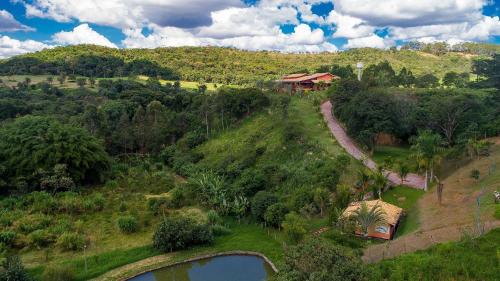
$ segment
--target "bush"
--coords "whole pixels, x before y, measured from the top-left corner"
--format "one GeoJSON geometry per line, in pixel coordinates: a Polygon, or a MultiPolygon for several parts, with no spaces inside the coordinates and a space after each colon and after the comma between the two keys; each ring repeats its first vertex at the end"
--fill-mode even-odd
{"type": "Polygon", "coordinates": [[[49,266],[45,268],[45,269],[42,276],[42,281],[71,281],[75,280],[75,274],[73,270],[69,267],[65,266],[49,266]]]}
{"type": "Polygon", "coordinates": [[[283,281],[293,280],[296,281],[319,280],[356,280],[358,281],[367,280],[367,275],[360,258],[355,256],[347,249],[341,246],[332,244],[320,238],[312,238],[296,246],[287,247],[285,251],[285,260],[282,271],[281,269],[276,280],[283,281]]]}
{"type": "Polygon", "coordinates": [[[54,242],[54,238],[52,234],[50,234],[47,230],[43,230],[39,229],[34,231],[28,235],[29,241],[30,244],[38,248],[43,248],[48,246],[52,243],[54,242]]]}
{"type": "Polygon", "coordinates": [[[31,216],[27,216],[22,218],[17,222],[17,226],[19,230],[23,233],[28,233],[32,232],[36,230],[47,228],[50,224],[52,220],[51,218],[45,215],[33,215],[31,216]]]}
{"type": "Polygon", "coordinates": [[[139,224],[137,219],[135,217],[131,216],[123,216],[119,218],[117,222],[119,228],[122,233],[132,233],[137,232],[139,228],[139,224]]]}
{"type": "Polygon", "coordinates": [[[85,239],[84,235],[78,233],[72,232],[65,232],[59,237],[58,238],[56,244],[62,249],[68,251],[75,251],[83,249],[83,248],[85,244],[85,239]]]}
{"type": "Polygon", "coordinates": [[[2,243],[8,246],[12,246],[15,240],[17,235],[16,232],[12,231],[4,231],[0,232],[0,243],[2,243]]]}
{"type": "Polygon", "coordinates": [[[222,236],[231,234],[233,232],[230,229],[224,226],[217,224],[218,225],[214,225],[211,227],[213,235],[216,236],[222,236]]]}
{"type": "Polygon", "coordinates": [[[9,256],[2,262],[2,266],[4,270],[0,273],[0,281],[31,281],[32,279],[28,274],[25,269],[20,258],[17,256],[9,256]]]}
{"type": "Polygon", "coordinates": [[[106,201],[105,197],[100,193],[96,193],[91,196],[85,199],[84,203],[83,203],[85,210],[90,211],[102,211],[104,208],[106,201]]]}
{"type": "Polygon", "coordinates": [[[268,207],[278,202],[278,200],[277,196],[271,193],[264,191],[259,191],[252,200],[251,207],[251,211],[253,216],[259,221],[264,221],[264,215],[268,207]]]}
{"type": "Polygon", "coordinates": [[[266,223],[270,226],[276,227],[280,227],[288,211],[287,207],[282,203],[276,203],[267,208],[267,209],[264,215],[264,219],[266,223]]]}
{"type": "Polygon", "coordinates": [[[157,228],[153,237],[153,243],[155,248],[165,252],[170,252],[176,250],[184,249],[192,245],[206,244],[213,242],[213,234],[211,229],[207,224],[197,225],[195,221],[189,218],[179,217],[172,217],[164,220],[157,228]]]}

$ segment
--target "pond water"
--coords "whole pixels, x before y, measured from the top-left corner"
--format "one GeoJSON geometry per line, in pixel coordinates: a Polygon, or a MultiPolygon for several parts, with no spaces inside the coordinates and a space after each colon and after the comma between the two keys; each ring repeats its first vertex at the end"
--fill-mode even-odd
{"type": "Polygon", "coordinates": [[[194,261],[163,268],[145,273],[128,280],[129,281],[264,281],[274,274],[271,266],[260,257],[245,255],[230,255],[226,256],[221,256],[194,261]]]}

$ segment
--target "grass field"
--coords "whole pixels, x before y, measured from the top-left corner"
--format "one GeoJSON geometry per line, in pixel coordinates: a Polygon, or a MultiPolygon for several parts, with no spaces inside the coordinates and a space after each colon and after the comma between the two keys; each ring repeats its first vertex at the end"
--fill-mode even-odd
{"type": "MultiPolygon", "coordinates": [[[[194,90],[198,90],[201,84],[197,82],[189,81],[182,81],[181,79],[180,84],[181,88],[189,89],[194,90]]],[[[232,87],[239,87],[241,86],[233,85],[228,85],[213,83],[202,83],[207,86],[206,90],[210,91],[214,91],[219,87],[223,86],[232,87]]],[[[161,79],[159,80],[162,85],[166,85],[168,83],[173,84],[176,82],[173,80],[167,80],[161,79]]],[[[142,75],[140,75],[136,78],[142,81],[146,81],[149,77],[142,75]]]]}
{"type": "MultiPolygon", "coordinates": [[[[264,254],[276,263],[281,262],[283,257],[282,252],[282,244],[284,240],[283,234],[277,231],[269,229],[264,229],[253,223],[242,222],[241,224],[231,220],[227,222],[227,226],[231,229],[232,233],[228,235],[217,237],[212,245],[196,247],[183,251],[167,254],[168,259],[165,260],[170,263],[205,254],[236,250],[249,251],[256,251],[264,254]]],[[[74,270],[77,280],[86,280],[97,277],[115,268],[154,256],[161,254],[149,244],[139,247],[119,249],[95,255],[88,255],[87,260],[87,271],[85,271],[85,261],[82,252],[78,258],[63,261],[62,263],[74,270]]],[[[43,266],[38,266],[30,269],[30,273],[34,275],[35,278],[40,277],[43,272],[43,266]]],[[[141,272],[142,268],[137,268],[137,272],[141,272]]],[[[130,270],[128,273],[135,272],[130,270]]]]}
{"type": "Polygon", "coordinates": [[[405,217],[401,221],[398,227],[396,234],[396,238],[412,232],[418,229],[419,225],[419,212],[418,207],[416,203],[422,196],[425,192],[423,191],[401,186],[397,186],[393,188],[382,194],[383,201],[387,202],[400,207],[404,209],[405,217]]]}
{"type": "Polygon", "coordinates": [[[392,280],[396,281],[405,280],[420,280],[424,281],[443,280],[458,280],[462,281],[471,280],[480,280],[484,281],[491,280],[497,280],[500,275],[500,229],[495,229],[484,236],[476,239],[466,238],[459,242],[448,243],[440,244],[426,250],[400,256],[394,259],[386,260],[370,266],[372,271],[370,272],[371,280],[392,280]]]}

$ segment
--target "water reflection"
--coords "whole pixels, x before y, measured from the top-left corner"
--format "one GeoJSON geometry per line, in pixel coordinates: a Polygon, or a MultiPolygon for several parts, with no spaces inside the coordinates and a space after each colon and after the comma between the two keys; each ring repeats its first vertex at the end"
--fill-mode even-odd
{"type": "Polygon", "coordinates": [[[128,281],[262,281],[266,280],[274,273],[272,269],[262,258],[255,256],[232,255],[230,256],[223,256],[205,259],[193,262],[185,263],[160,269],[140,275],[128,281]]]}

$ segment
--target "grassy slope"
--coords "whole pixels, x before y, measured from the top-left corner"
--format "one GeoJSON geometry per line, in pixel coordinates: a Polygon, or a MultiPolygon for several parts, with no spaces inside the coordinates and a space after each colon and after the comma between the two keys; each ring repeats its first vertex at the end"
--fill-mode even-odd
{"type": "Polygon", "coordinates": [[[418,229],[419,225],[418,209],[416,205],[417,201],[424,193],[424,191],[413,189],[406,187],[397,186],[387,192],[383,193],[382,198],[385,202],[391,203],[404,209],[405,215],[399,226],[397,231],[396,236],[397,237],[410,233],[418,229]]]}
{"type": "MultiPolygon", "coordinates": [[[[202,145],[197,149],[205,155],[200,164],[209,167],[222,162],[230,156],[235,158],[243,157],[250,147],[266,147],[266,151],[256,165],[273,163],[287,167],[291,170],[299,170],[320,157],[334,158],[344,152],[328,131],[317,106],[309,99],[294,97],[290,105],[289,112],[289,121],[298,126],[304,137],[303,142],[311,146],[311,151],[298,150],[294,147],[288,147],[283,137],[285,127],[277,112],[264,112],[248,119],[237,129],[223,134],[202,145]]],[[[347,183],[354,183],[356,171],[361,164],[351,160],[351,165],[341,180],[347,183]]]]}
{"type": "Polygon", "coordinates": [[[461,280],[497,280],[500,275],[500,229],[495,229],[479,239],[469,239],[459,242],[440,244],[426,250],[404,255],[397,258],[380,262],[371,266],[373,270],[372,276],[372,280],[461,280]]]}
{"type": "Polygon", "coordinates": [[[146,59],[177,71],[181,76],[182,80],[214,82],[228,84],[239,84],[252,83],[258,80],[274,79],[283,74],[307,69],[313,71],[322,65],[330,65],[334,63],[355,66],[356,62],[362,61],[367,65],[387,60],[398,70],[404,67],[411,69],[414,74],[433,73],[441,77],[446,71],[466,72],[470,71],[471,57],[456,53],[450,53],[438,57],[425,53],[410,51],[400,51],[396,52],[373,49],[356,49],[343,52],[333,53],[305,54],[287,54],[267,51],[255,52],[227,48],[209,47],[193,47],[142,49],[112,49],[103,47],[80,45],[81,46],[61,47],[25,55],[27,57],[34,57],[46,61],[57,61],[80,55],[111,55],[121,57],[128,61],[139,59],[146,59]]]}

